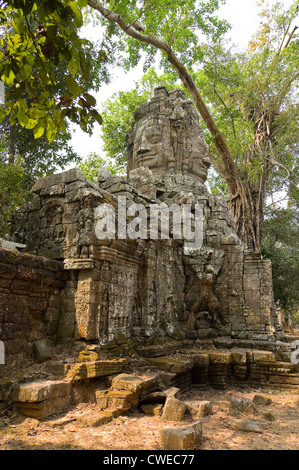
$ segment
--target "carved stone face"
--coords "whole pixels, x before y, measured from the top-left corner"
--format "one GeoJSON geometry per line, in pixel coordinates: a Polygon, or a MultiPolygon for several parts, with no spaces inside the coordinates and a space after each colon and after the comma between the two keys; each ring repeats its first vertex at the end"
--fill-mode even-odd
{"type": "Polygon", "coordinates": [[[142,106],[137,113],[135,122],[127,136],[128,162],[128,171],[142,166],[150,168],[156,178],[166,173],[178,175],[189,174],[202,183],[206,182],[208,169],[211,164],[208,155],[208,148],[203,136],[193,104],[186,100],[185,94],[180,90],[174,90],[169,92],[164,88],[155,89],[154,100],[142,106]]]}
{"type": "Polygon", "coordinates": [[[159,166],[163,166],[163,158],[164,154],[162,142],[162,133],[158,126],[154,124],[150,118],[145,118],[138,126],[136,132],[133,145],[133,159],[137,167],[143,166],[151,168],[155,168],[159,166]]]}

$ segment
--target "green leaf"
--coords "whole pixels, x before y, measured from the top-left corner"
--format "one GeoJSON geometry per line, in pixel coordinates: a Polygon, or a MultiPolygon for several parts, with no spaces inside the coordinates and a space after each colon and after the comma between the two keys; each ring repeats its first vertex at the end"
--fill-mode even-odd
{"type": "Polygon", "coordinates": [[[101,115],[94,109],[91,109],[89,112],[94,119],[101,125],[103,122],[101,115]]]}
{"type": "Polygon", "coordinates": [[[35,119],[28,118],[28,120],[25,126],[23,126],[27,129],[33,129],[36,125],[38,121],[39,120],[35,119]]]}
{"type": "Polygon", "coordinates": [[[88,93],[84,93],[83,95],[89,105],[94,106],[92,107],[96,106],[96,100],[93,96],[88,93]]]}
{"type": "Polygon", "coordinates": [[[81,86],[80,86],[72,76],[68,75],[67,77],[66,75],[66,83],[67,87],[72,94],[77,97],[81,94],[82,90],[81,86]]]}
{"type": "Polygon", "coordinates": [[[8,86],[12,86],[16,77],[13,71],[12,72],[12,68],[11,70],[10,68],[8,76],[6,76],[6,82],[8,86]]]}
{"type": "Polygon", "coordinates": [[[49,40],[53,40],[56,37],[58,29],[58,25],[56,24],[48,24],[47,27],[47,36],[49,40]]]}
{"type": "Polygon", "coordinates": [[[55,137],[57,130],[57,126],[55,121],[53,120],[49,120],[47,124],[46,135],[49,142],[52,142],[55,137]]]}
{"type": "Polygon", "coordinates": [[[35,139],[37,139],[41,137],[44,133],[46,127],[46,123],[44,119],[40,121],[39,121],[35,128],[33,130],[34,135],[35,139]]]}
{"type": "Polygon", "coordinates": [[[78,71],[78,62],[76,58],[74,57],[72,57],[72,58],[68,64],[68,69],[71,74],[72,75],[76,75],[78,71]]]}

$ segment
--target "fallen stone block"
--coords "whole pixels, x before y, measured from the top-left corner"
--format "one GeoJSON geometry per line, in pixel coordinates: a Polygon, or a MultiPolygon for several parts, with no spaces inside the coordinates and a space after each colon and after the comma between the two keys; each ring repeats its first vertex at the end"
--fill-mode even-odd
{"type": "Polygon", "coordinates": [[[87,362],[77,363],[72,368],[67,374],[67,378],[73,381],[83,380],[87,378],[91,378],[109,376],[123,372],[128,362],[124,359],[119,359],[117,360],[104,360],[87,362]]]}
{"type": "Polygon", "coordinates": [[[254,413],[255,411],[255,407],[253,403],[250,399],[234,397],[230,399],[229,409],[229,413],[233,415],[236,415],[246,413],[254,413]]]}
{"type": "Polygon", "coordinates": [[[272,404],[272,400],[268,397],[266,397],[262,395],[255,395],[252,400],[254,404],[262,406],[267,406],[271,404],[272,404]]]}
{"type": "Polygon", "coordinates": [[[137,406],[138,402],[138,396],[133,393],[128,391],[110,390],[101,390],[95,392],[97,406],[102,410],[109,408],[117,409],[120,413],[124,413],[128,411],[132,406],[137,406]]]}
{"type": "Polygon", "coordinates": [[[187,408],[191,415],[195,418],[204,417],[212,414],[213,413],[212,409],[212,405],[210,401],[185,401],[187,408]]]}
{"type": "Polygon", "coordinates": [[[15,405],[19,413],[29,417],[34,418],[40,420],[44,419],[67,408],[71,401],[71,395],[51,399],[40,402],[15,402],[15,405]]]}
{"type": "Polygon", "coordinates": [[[51,359],[51,352],[45,339],[41,339],[43,340],[36,341],[33,343],[33,347],[37,360],[41,363],[47,360],[51,359]]]}
{"type": "Polygon", "coordinates": [[[202,425],[201,421],[198,421],[184,427],[175,428],[173,427],[165,427],[160,431],[161,443],[162,448],[166,450],[193,450],[200,445],[202,437],[202,425]]]}
{"type": "Polygon", "coordinates": [[[46,366],[46,370],[49,374],[53,375],[56,379],[64,379],[66,376],[71,367],[71,364],[59,363],[48,363],[46,366]]]}
{"type": "Polygon", "coordinates": [[[156,391],[148,394],[144,396],[142,400],[142,404],[152,404],[157,403],[164,404],[168,396],[171,396],[178,399],[181,393],[179,388],[175,387],[171,387],[167,389],[162,391],[156,391]]]}
{"type": "Polygon", "coordinates": [[[162,419],[168,421],[181,421],[184,417],[187,408],[185,404],[185,403],[182,402],[171,396],[169,396],[166,401],[164,406],[162,415],[162,419]]]}
{"type": "Polygon", "coordinates": [[[260,433],[263,431],[262,430],[257,422],[252,420],[244,419],[235,419],[231,421],[232,426],[236,429],[241,431],[248,432],[253,432],[260,433]]]}
{"type": "Polygon", "coordinates": [[[141,393],[142,388],[144,384],[144,380],[137,376],[130,375],[126,374],[120,374],[113,378],[111,383],[111,387],[116,390],[124,390],[129,391],[133,393],[141,393]]]}
{"type": "Polygon", "coordinates": [[[163,405],[162,404],[158,404],[155,403],[151,404],[144,404],[141,406],[141,410],[146,414],[152,416],[160,416],[161,413],[163,409],[163,405]]]}
{"type": "Polygon", "coordinates": [[[16,387],[13,393],[13,400],[17,409],[21,414],[38,419],[43,419],[66,408],[70,404],[71,398],[71,390],[72,386],[70,382],[62,381],[38,381],[30,383],[21,384],[16,387]]]}
{"type": "Polygon", "coordinates": [[[181,392],[179,388],[175,387],[171,387],[165,390],[164,391],[164,392],[167,397],[170,396],[174,397],[175,398],[179,399],[181,392]]]}
{"type": "Polygon", "coordinates": [[[161,447],[166,450],[194,450],[195,446],[195,435],[193,430],[191,429],[167,428],[165,428],[160,431],[161,441],[161,447]]]}
{"type": "Polygon", "coordinates": [[[42,401],[70,395],[71,393],[72,384],[70,382],[62,380],[52,381],[45,381],[41,380],[41,381],[32,382],[28,383],[20,384],[14,389],[13,396],[13,401],[20,402],[42,402],[42,401]]]}
{"type": "Polygon", "coordinates": [[[275,421],[276,418],[275,417],[273,414],[274,413],[269,412],[265,412],[264,414],[263,412],[263,418],[267,420],[268,421],[275,421]]]}
{"type": "Polygon", "coordinates": [[[162,391],[156,391],[158,392],[153,392],[148,394],[142,399],[142,403],[145,404],[164,404],[167,398],[167,395],[162,391]]]}

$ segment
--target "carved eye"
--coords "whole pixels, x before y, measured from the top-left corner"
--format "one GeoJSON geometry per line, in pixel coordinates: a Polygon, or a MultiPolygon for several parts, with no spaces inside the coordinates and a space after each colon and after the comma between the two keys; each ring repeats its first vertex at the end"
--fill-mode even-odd
{"type": "Polygon", "coordinates": [[[161,137],[161,133],[157,132],[150,132],[146,133],[146,139],[151,143],[155,144],[161,142],[162,138],[161,137]]]}

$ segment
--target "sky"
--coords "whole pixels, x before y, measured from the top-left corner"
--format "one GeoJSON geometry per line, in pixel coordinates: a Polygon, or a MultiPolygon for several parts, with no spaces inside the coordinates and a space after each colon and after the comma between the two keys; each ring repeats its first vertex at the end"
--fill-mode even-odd
{"type": "MultiPolygon", "coordinates": [[[[227,20],[232,26],[229,36],[234,44],[241,49],[245,49],[251,37],[258,28],[260,21],[258,14],[259,9],[256,0],[227,0],[226,4],[219,9],[219,17],[227,20]]],[[[138,67],[125,74],[119,69],[112,71],[113,79],[109,85],[104,85],[99,92],[94,94],[97,100],[97,107],[101,112],[101,104],[113,95],[116,91],[126,91],[134,88],[135,82],[139,80],[143,74],[142,67],[138,67]]],[[[86,158],[91,152],[95,152],[105,158],[105,153],[103,150],[103,142],[101,136],[101,129],[99,125],[95,125],[92,137],[85,133],[78,127],[74,128],[71,144],[79,156],[86,158]]],[[[289,7],[293,0],[284,0],[282,3],[289,7]]],[[[267,0],[270,6],[275,0],[267,0]]],[[[88,28],[92,28],[90,24],[88,28]]]]}

